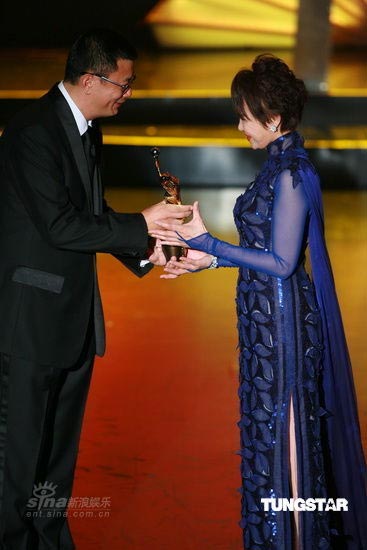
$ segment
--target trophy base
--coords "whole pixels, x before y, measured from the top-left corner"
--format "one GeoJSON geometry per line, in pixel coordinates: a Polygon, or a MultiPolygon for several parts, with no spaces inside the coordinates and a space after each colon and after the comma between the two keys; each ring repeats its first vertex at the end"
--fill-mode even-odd
{"type": "Polygon", "coordinates": [[[162,245],[162,249],[166,259],[168,262],[174,255],[178,261],[180,257],[188,255],[187,254],[187,249],[188,248],[184,247],[169,245],[162,245]]]}

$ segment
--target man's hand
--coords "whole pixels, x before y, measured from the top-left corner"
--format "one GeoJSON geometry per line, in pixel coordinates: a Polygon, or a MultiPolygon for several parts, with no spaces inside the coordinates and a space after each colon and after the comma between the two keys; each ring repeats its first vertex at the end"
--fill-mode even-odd
{"type": "Polygon", "coordinates": [[[181,257],[178,262],[175,257],[172,257],[166,265],[164,269],[165,273],[159,277],[165,279],[172,279],[176,278],[181,275],[198,271],[208,268],[211,264],[213,256],[209,254],[195,250],[189,249],[186,257],[181,257]]]}
{"type": "Polygon", "coordinates": [[[155,221],[170,222],[174,220],[177,225],[182,225],[184,218],[189,217],[192,212],[192,205],[179,205],[167,204],[163,201],[162,201],[143,210],[142,213],[144,217],[150,234],[159,228],[155,221]]]}
{"type": "Polygon", "coordinates": [[[155,245],[152,253],[149,257],[149,262],[157,266],[165,266],[167,262],[164,254],[162,248],[161,241],[158,239],[156,239],[155,245]]]}
{"type": "Polygon", "coordinates": [[[200,213],[198,201],[193,203],[193,215],[191,221],[181,225],[179,221],[173,220],[156,220],[156,226],[159,226],[159,229],[154,229],[150,234],[154,237],[161,239],[163,244],[168,244],[175,245],[180,244],[180,237],[186,241],[207,232],[205,225],[200,213]]]}

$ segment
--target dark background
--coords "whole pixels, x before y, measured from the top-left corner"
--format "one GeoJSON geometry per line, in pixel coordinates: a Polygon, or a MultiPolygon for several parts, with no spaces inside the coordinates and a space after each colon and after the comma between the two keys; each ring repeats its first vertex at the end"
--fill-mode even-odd
{"type": "Polygon", "coordinates": [[[28,2],[24,0],[17,1],[1,0],[0,5],[0,47],[7,48],[22,47],[47,48],[68,48],[77,36],[91,27],[107,27],[112,28],[122,33],[138,47],[149,46],[149,48],[156,45],[148,27],[143,25],[142,21],[147,12],[156,4],[157,0],[105,0],[101,1],[93,0],[62,0],[58,2],[37,0],[28,2]]]}
{"type": "MultiPolygon", "coordinates": [[[[162,51],[153,36],[149,26],[143,23],[146,14],[157,4],[157,0],[62,0],[58,2],[35,0],[0,0],[0,49],[12,51],[19,49],[20,56],[14,56],[14,61],[7,63],[3,69],[3,84],[9,72],[21,72],[21,61],[27,50],[39,49],[68,49],[77,37],[88,29],[95,26],[112,28],[120,32],[137,47],[139,53],[145,50],[151,53],[162,51]]],[[[108,120],[108,124],[125,125],[140,125],[142,136],[147,125],[227,125],[236,126],[236,118],[228,98],[151,98],[147,97],[128,102],[119,116],[108,120]]],[[[166,147],[163,160],[168,170],[180,176],[186,185],[243,185],[243,174],[253,174],[262,163],[262,156],[246,149],[221,148],[220,155],[217,148],[203,147],[166,147]]],[[[366,97],[339,97],[313,95],[307,105],[303,122],[305,127],[317,130],[317,137],[330,137],[330,126],[353,127],[364,127],[367,123],[366,97]]],[[[361,167],[366,164],[366,150],[361,148],[339,149],[320,148],[309,152],[321,173],[323,184],[331,188],[344,187],[358,189],[367,187],[365,172],[361,167]]],[[[106,146],[105,150],[106,164],[108,168],[107,181],[114,182],[117,174],[123,173],[123,177],[118,178],[120,184],[133,185],[145,184],[156,185],[149,148],[129,146],[106,146]]],[[[31,99],[3,98],[0,103],[0,125],[5,125],[11,116],[31,99]]]]}

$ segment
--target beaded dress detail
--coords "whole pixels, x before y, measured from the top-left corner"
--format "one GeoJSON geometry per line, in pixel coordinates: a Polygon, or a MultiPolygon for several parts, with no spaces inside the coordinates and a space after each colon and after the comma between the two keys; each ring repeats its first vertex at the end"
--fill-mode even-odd
{"type": "MultiPolygon", "coordinates": [[[[287,278],[272,276],[263,271],[241,267],[237,287],[237,306],[240,358],[240,382],[239,393],[241,408],[240,428],[242,449],[242,523],[245,548],[249,550],[272,549],[291,549],[291,512],[265,510],[261,498],[291,498],[290,483],[288,437],[290,395],[293,397],[298,469],[298,497],[326,498],[320,430],[320,416],[325,412],[320,409],[317,389],[322,346],[321,323],[313,286],[304,267],[304,235],[300,232],[292,237],[299,239],[300,259],[291,276],[287,278]]],[[[273,245],[271,225],[275,197],[274,192],[275,185],[288,185],[278,180],[283,170],[289,170],[293,186],[286,191],[290,195],[299,184],[296,171],[299,160],[285,153],[298,139],[298,135],[289,135],[271,144],[267,163],[255,181],[237,201],[234,211],[241,246],[271,251],[273,245]]],[[[304,514],[302,529],[306,549],[329,549],[328,520],[325,512],[315,511],[304,514]]],[[[300,201],[300,219],[304,220],[303,192],[300,201]]],[[[292,235],[283,235],[287,242],[292,235]]]]}

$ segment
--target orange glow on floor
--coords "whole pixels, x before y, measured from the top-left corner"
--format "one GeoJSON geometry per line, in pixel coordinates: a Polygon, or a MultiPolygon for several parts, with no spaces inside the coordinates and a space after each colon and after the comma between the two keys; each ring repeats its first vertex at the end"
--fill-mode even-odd
{"type": "MultiPolygon", "coordinates": [[[[97,360],[88,403],[78,462],[74,496],[101,499],[108,496],[110,508],[94,508],[94,517],[84,517],[78,509],[72,509],[71,523],[78,550],[242,550],[241,530],[238,525],[240,509],[240,496],[237,490],[240,484],[240,459],[236,452],[239,447],[237,385],[237,341],[234,303],[236,270],[226,269],[198,274],[175,281],[161,281],[157,268],[143,279],[137,279],[112,257],[101,255],[99,259],[100,284],[103,297],[107,328],[108,348],[106,357],[97,360]]],[[[366,383],[364,373],[366,348],[363,338],[366,297],[361,277],[348,267],[366,260],[365,229],[366,194],[329,193],[326,205],[330,248],[349,340],[361,410],[362,430],[366,434],[366,383]]],[[[147,198],[135,193],[115,189],[111,195],[119,208],[128,198],[131,212],[147,198]]]]}

